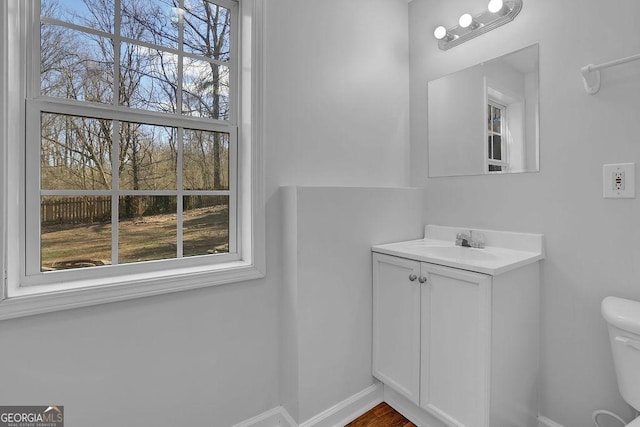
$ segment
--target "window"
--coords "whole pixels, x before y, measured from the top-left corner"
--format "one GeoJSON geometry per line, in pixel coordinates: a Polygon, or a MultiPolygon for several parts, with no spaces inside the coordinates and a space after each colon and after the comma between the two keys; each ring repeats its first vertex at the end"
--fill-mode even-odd
{"type": "Polygon", "coordinates": [[[506,107],[494,102],[489,102],[487,108],[487,113],[488,123],[487,128],[488,172],[503,172],[508,170],[506,146],[507,133],[506,130],[506,107]]]}
{"type": "Polygon", "coordinates": [[[527,171],[525,135],[527,126],[526,101],[523,91],[525,90],[524,85],[511,87],[507,87],[502,83],[485,78],[486,108],[486,119],[485,136],[486,146],[485,150],[486,154],[485,173],[500,173],[505,172],[514,173],[527,171]]]}
{"type": "MultiPolygon", "coordinates": [[[[20,189],[7,188],[7,196],[17,195],[22,202],[20,209],[7,208],[7,223],[22,224],[18,232],[7,226],[7,283],[0,309],[17,304],[20,296],[75,290],[72,299],[80,305],[261,277],[265,255],[259,250],[264,241],[259,136],[259,83],[261,0],[189,0],[10,0],[0,16],[8,24],[6,57],[7,86],[25,87],[26,108],[2,114],[7,123],[26,120],[26,132],[18,126],[4,126],[4,141],[23,141],[23,146],[8,144],[7,179],[18,178],[20,189]],[[250,60],[240,76],[240,46],[250,52],[242,57],[250,60]],[[101,285],[110,285],[109,298],[94,289],[101,285]],[[251,23],[250,28],[241,29],[241,22],[251,23]]],[[[54,303],[39,311],[60,309],[54,303]]],[[[4,89],[3,102],[13,102],[4,89]]]]}

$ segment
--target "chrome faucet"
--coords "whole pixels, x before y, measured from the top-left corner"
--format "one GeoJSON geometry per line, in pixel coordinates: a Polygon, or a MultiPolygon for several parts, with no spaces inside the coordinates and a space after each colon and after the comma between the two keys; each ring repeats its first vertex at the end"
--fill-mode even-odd
{"type": "Polygon", "coordinates": [[[476,235],[474,239],[474,234],[472,230],[469,230],[468,234],[464,232],[459,232],[456,236],[455,245],[465,247],[480,248],[478,249],[484,248],[485,243],[484,234],[476,232],[476,235]]]}

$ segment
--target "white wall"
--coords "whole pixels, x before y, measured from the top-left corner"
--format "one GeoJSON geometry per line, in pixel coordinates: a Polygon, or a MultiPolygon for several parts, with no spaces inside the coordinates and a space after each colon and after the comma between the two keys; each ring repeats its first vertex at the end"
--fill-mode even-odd
{"type": "Polygon", "coordinates": [[[592,426],[591,411],[600,407],[612,409],[627,417],[631,414],[618,393],[604,322],[600,316],[599,303],[608,294],[640,300],[640,245],[640,199],[614,200],[602,198],[602,163],[640,162],[640,61],[604,71],[601,91],[593,97],[583,91],[579,69],[586,64],[604,62],[640,52],[640,42],[636,22],[640,14],[640,4],[635,0],[621,0],[612,7],[610,3],[597,0],[550,0],[524,1],[523,9],[513,22],[447,51],[439,51],[430,31],[438,24],[452,25],[463,11],[479,12],[486,2],[467,0],[412,0],[410,7],[412,183],[427,187],[425,210],[427,222],[450,225],[541,232],[545,234],[547,255],[542,268],[542,343],[541,413],[567,427],[592,426]],[[526,46],[540,42],[540,173],[428,179],[425,171],[427,132],[425,86],[429,80],[526,46]]]}
{"type": "Polygon", "coordinates": [[[468,68],[457,73],[447,75],[430,82],[428,86],[428,112],[432,124],[429,128],[428,138],[433,142],[429,149],[429,176],[458,175],[467,173],[480,174],[485,173],[485,159],[487,155],[484,142],[486,130],[485,113],[486,108],[484,104],[486,99],[484,84],[485,73],[482,66],[468,68]],[[460,117],[464,118],[461,124],[460,117]]]}
{"type": "Polygon", "coordinates": [[[269,181],[280,185],[401,186],[409,182],[408,119],[408,20],[406,3],[396,0],[307,1],[293,0],[267,0],[267,108],[266,127],[269,137],[268,162],[279,167],[270,170],[269,181]]]}
{"type": "MultiPolygon", "coordinates": [[[[409,183],[409,154],[408,17],[406,3],[395,0],[359,0],[346,2],[338,0],[315,2],[292,0],[269,0],[267,10],[267,111],[265,123],[268,137],[267,158],[267,191],[274,205],[273,217],[278,218],[283,231],[288,231],[283,241],[272,241],[270,247],[282,248],[281,264],[277,268],[283,272],[279,325],[280,371],[279,395],[282,403],[296,420],[303,421],[321,410],[325,401],[334,404],[345,398],[345,386],[331,392],[332,379],[316,384],[323,395],[317,402],[311,402],[304,388],[310,383],[299,383],[300,372],[309,365],[301,358],[297,268],[291,261],[297,259],[297,209],[295,203],[275,190],[284,185],[311,186],[403,186],[409,183]]],[[[363,381],[358,372],[346,383],[346,390],[353,393],[363,381]]],[[[344,214],[348,216],[352,208],[344,205],[344,214]]],[[[306,329],[306,333],[323,332],[306,329]]],[[[348,246],[354,241],[345,241],[343,245],[348,246]]],[[[357,258],[363,254],[352,254],[357,258]]]]}
{"type": "Polygon", "coordinates": [[[420,238],[423,233],[422,208],[424,189],[320,187],[285,187],[282,195],[288,225],[286,235],[288,257],[285,262],[287,274],[281,300],[286,301],[281,310],[282,325],[281,330],[281,361],[285,382],[282,395],[290,397],[283,403],[289,413],[300,423],[337,404],[373,384],[371,354],[372,322],[372,287],[371,245],[420,238]]]}
{"type": "Polygon", "coordinates": [[[538,150],[539,144],[534,142],[539,141],[539,108],[538,97],[532,94],[538,93],[539,77],[537,73],[528,73],[525,78],[525,90],[526,96],[525,107],[525,149],[524,154],[525,166],[527,171],[539,171],[539,154],[538,150]]]}
{"type": "Polygon", "coordinates": [[[0,340],[2,351],[0,401],[4,404],[26,405],[59,404],[64,406],[68,426],[112,426],[115,419],[119,425],[153,425],[165,427],[184,425],[228,426],[277,405],[275,358],[275,299],[273,286],[260,281],[249,283],[192,291],[5,321],[0,324],[0,340]]]}
{"type": "Polygon", "coordinates": [[[283,304],[278,300],[283,271],[282,210],[277,190],[282,184],[402,186],[409,181],[408,118],[408,44],[406,3],[395,0],[373,0],[305,2],[293,0],[267,0],[266,5],[266,100],[265,135],[267,216],[267,279],[0,322],[0,347],[3,353],[0,368],[0,403],[5,404],[39,404],[53,402],[64,405],[69,427],[113,425],[112,416],[104,417],[105,404],[111,405],[122,425],[207,425],[227,427],[280,404],[278,313],[283,304]]]}

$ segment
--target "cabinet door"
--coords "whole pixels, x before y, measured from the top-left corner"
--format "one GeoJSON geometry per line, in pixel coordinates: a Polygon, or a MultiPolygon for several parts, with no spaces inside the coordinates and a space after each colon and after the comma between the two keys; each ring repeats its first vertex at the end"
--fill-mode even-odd
{"type": "Polygon", "coordinates": [[[417,405],[419,404],[420,359],[420,286],[417,279],[420,273],[420,262],[374,253],[373,258],[373,375],[384,383],[403,395],[417,405]]]}
{"type": "Polygon", "coordinates": [[[491,277],[476,273],[423,263],[422,275],[427,277],[427,282],[422,285],[421,300],[422,318],[421,341],[421,406],[451,426],[462,427],[488,427],[490,411],[489,401],[490,381],[491,277]]]}

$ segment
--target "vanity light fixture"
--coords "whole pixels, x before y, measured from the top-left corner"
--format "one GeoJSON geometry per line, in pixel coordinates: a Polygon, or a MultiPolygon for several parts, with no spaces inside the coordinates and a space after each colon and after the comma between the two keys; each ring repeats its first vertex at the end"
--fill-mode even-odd
{"type": "Polygon", "coordinates": [[[463,28],[468,28],[472,30],[477,28],[481,25],[471,16],[473,15],[466,13],[462,15],[461,15],[458,22],[459,22],[459,26],[463,28]]]}
{"type": "Polygon", "coordinates": [[[488,11],[494,14],[502,15],[506,15],[511,10],[504,4],[503,0],[491,0],[488,5],[488,11]]]}
{"type": "Polygon", "coordinates": [[[434,31],[434,37],[438,40],[450,41],[454,39],[455,37],[449,33],[445,27],[443,26],[438,26],[434,31]]]}
{"type": "Polygon", "coordinates": [[[438,45],[441,50],[447,50],[464,42],[492,30],[513,20],[522,8],[522,0],[490,0],[486,11],[474,16],[468,13],[463,14],[459,19],[458,24],[460,25],[448,29],[443,26],[438,26],[434,32],[434,36],[438,41],[438,45]]]}

